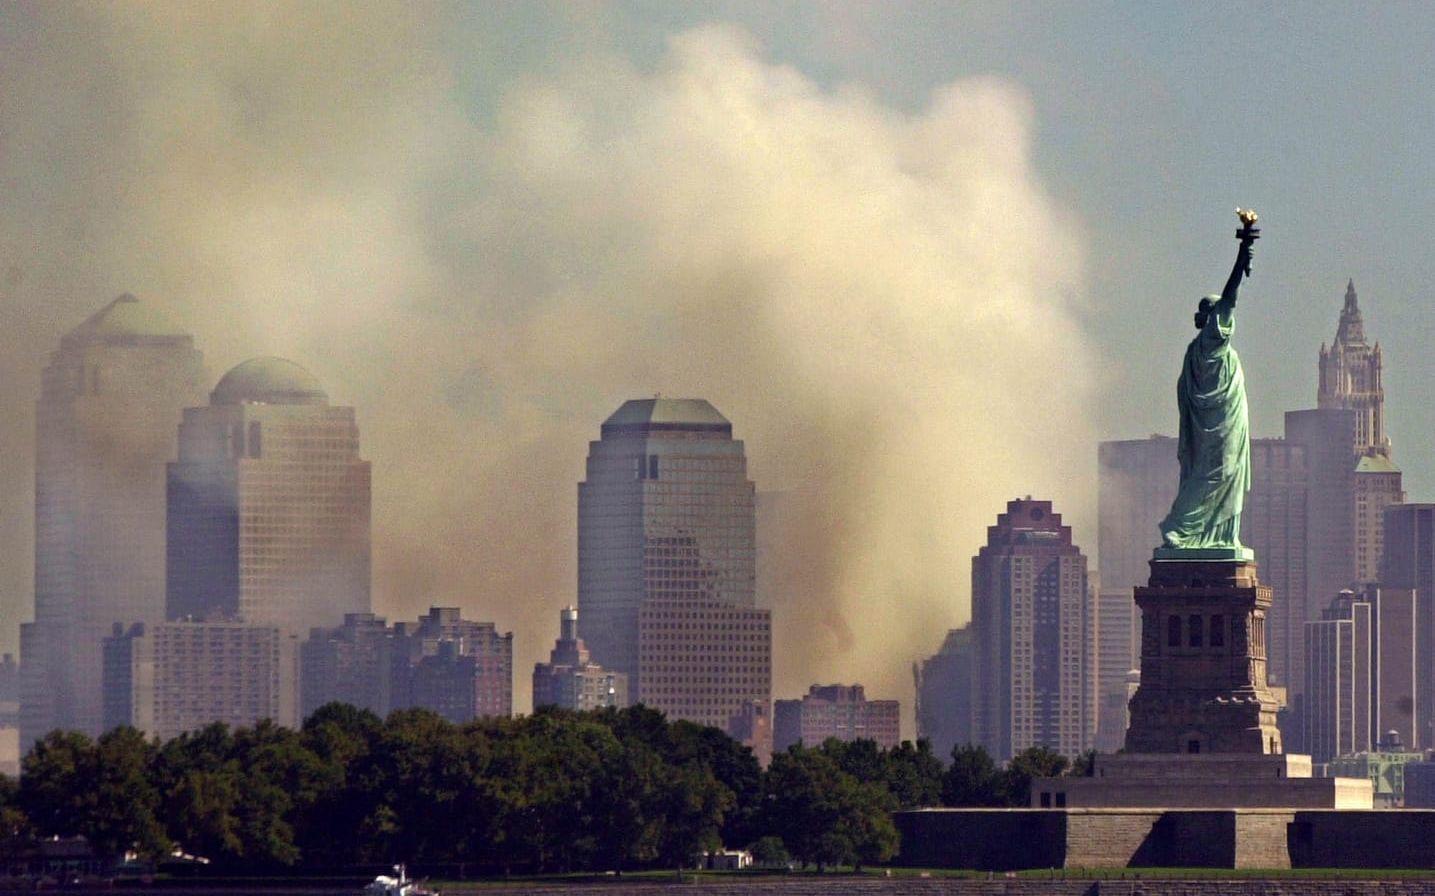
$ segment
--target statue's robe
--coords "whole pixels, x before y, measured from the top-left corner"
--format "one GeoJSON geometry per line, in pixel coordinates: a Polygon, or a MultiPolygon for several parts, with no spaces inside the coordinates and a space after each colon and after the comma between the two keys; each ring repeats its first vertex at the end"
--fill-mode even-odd
{"type": "Polygon", "coordinates": [[[1168,516],[1160,525],[1164,546],[1175,548],[1214,548],[1239,547],[1240,516],[1251,480],[1248,412],[1242,366],[1230,341],[1234,326],[1234,300],[1221,299],[1213,306],[1204,326],[1187,348],[1177,390],[1180,418],[1178,448],[1180,479],[1179,491],[1168,516]]]}

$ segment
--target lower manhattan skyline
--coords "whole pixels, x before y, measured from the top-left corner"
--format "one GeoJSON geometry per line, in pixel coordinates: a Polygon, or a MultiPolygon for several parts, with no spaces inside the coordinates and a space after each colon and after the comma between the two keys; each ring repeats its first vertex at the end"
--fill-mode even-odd
{"type": "Polygon", "coordinates": [[[1423,434],[1435,424],[1420,387],[1435,370],[1423,347],[1427,255],[1414,244],[1430,214],[1431,135],[1410,124],[1422,101],[1397,71],[1433,48],[1427,22],[1363,22],[1352,12],[1257,11],[1233,34],[1219,11],[1058,12],[1038,36],[1032,8],[719,6],[673,10],[635,2],[591,9],[365,8],[331,29],[317,6],[270,16],[195,10],[179,26],[157,10],[12,7],[0,11],[1,174],[17,200],[0,207],[0,373],[6,380],[0,446],[14,461],[0,473],[0,650],[13,651],[33,605],[34,418],[40,371],[63,334],[124,291],[167,313],[205,355],[207,393],[222,371],[257,353],[296,358],[358,415],[373,473],[374,612],[403,620],[444,605],[515,632],[515,708],[528,706],[528,672],[552,648],[554,614],[577,599],[576,488],[596,425],[622,401],[658,394],[707,398],[742,432],[760,509],[773,496],[772,530],[757,537],[781,548],[756,602],[773,613],[773,697],[798,697],[815,683],[862,683],[870,695],[913,705],[909,668],[969,618],[970,558],[1005,501],[1028,493],[1053,502],[1096,567],[1096,443],[1171,432],[1172,358],[1194,298],[1211,290],[1231,205],[1252,202],[1271,224],[1243,318],[1255,437],[1280,436],[1284,411],[1316,407],[1316,351],[1330,341],[1349,277],[1386,355],[1388,428],[1409,502],[1435,496],[1435,459],[1423,434]]]}

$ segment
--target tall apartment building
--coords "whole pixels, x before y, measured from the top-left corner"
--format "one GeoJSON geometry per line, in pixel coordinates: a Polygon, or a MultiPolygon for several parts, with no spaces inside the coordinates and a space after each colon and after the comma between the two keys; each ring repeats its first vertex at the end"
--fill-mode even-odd
{"type": "Polygon", "coordinates": [[[566,606],[560,613],[560,634],[550,655],[549,662],[535,664],[532,682],[532,700],[535,709],[549,705],[567,709],[582,711],[608,707],[621,708],[628,706],[628,682],[624,674],[607,670],[592,661],[587,647],[577,633],[577,609],[566,606]]]}
{"type": "Polygon", "coordinates": [[[178,461],[170,465],[168,477],[168,565],[167,612],[170,618],[226,616],[279,627],[284,634],[305,637],[313,628],[338,626],[346,614],[370,612],[370,466],[359,455],[359,436],[353,408],[332,406],[316,378],[294,363],[278,358],[255,358],[226,372],[211,394],[209,406],[185,409],[179,429],[178,461]]]}
{"type": "Polygon", "coordinates": [[[632,698],[672,716],[730,730],[750,714],[753,702],[771,705],[771,612],[755,606],[755,548],[754,485],[747,477],[743,443],[732,438],[732,424],[704,399],[656,399],[627,401],[601,425],[601,440],[590,443],[585,480],[579,486],[579,630],[596,663],[627,676],[632,698]]]}
{"type": "Polygon", "coordinates": [[[257,625],[233,621],[173,621],[150,625],[115,626],[112,635],[104,641],[103,703],[106,727],[129,724],[151,737],[169,739],[215,722],[246,727],[266,718],[289,727],[297,726],[295,641],[272,625],[257,625]]]}
{"type": "Polygon", "coordinates": [[[1374,653],[1377,648],[1373,607],[1349,589],[1336,597],[1318,620],[1305,623],[1305,680],[1304,743],[1314,761],[1325,763],[1337,757],[1370,750],[1373,742],[1376,700],[1378,696],[1374,653]]]}
{"type": "Polygon", "coordinates": [[[164,619],[165,565],[164,469],[174,452],[173,434],[182,410],[203,395],[203,364],[191,338],[131,295],[121,295],[64,336],[43,373],[37,415],[35,482],[35,621],[22,626],[21,736],[25,748],[52,728],[73,728],[97,735],[102,727],[102,643],[114,624],[164,619]]]}
{"type": "Polygon", "coordinates": [[[1096,727],[1096,659],[1086,647],[1095,641],[1096,611],[1089,598],[1086,560],[1049,502],[1029,498],[1012,500],[988,530],[988,540],[973,560],[972,589],[973,628],[978,646],[976,729],[978,741],[1000,761],[1033,746],[1045,746],[1070,757],[1090,748],[1096,727]]]}
{"type": "Polygon", "coordinates": [[[345,703],[385,717],[393,706],[392,691],[393,669],[396,654],[394,634],[383,618],[370,613],[345,614],[342,625],[332,628],[314,628],[300,647],[300,702],[301,718],[306,718],[321,706],[331,702],[345,703]]]}
{"type": "Polygon", "coordinates": [[[416,621],[387,625],[383,618],[367,613],[347,614],[341,627],[313,629],[299,651],[300,706],[305,717],[328,702],[342,702],[370,710],[383,717],[395,709],[427,708],[458,724],[486,716],[512,715],[513,633],[500,634],[493,623],[464,619],[459,608],[435,607],[416,621]]]}
{"type": "Polygon", "coordinates": [[[1398,504],[1385,508],[1383,525],[1384,547],[1380,578],[1382,593],[1393,589],[1407,592],[1413,605],[1415,644],[1415,736],[1405,736],[1405,742],[1413,748],[1427,748],[1435,745],[1431,722],[1435,720],[1435,504],[1398,504]]]}
{"type": "Polygon", "coordinates": [[[949,630],[937,654],[913,665],[916,706],[915,712],[917,737],[930,741],[934,753],[945,760],[951,753],[954,746],[974,742],[973,721],[975,680],[975,646],[972,629],[969,625],[959,629],[949,630]]]}
{"type": "Polygon", "coordinates": [[[775,701],[773,717],[773,750],[780,751],[800,742],[809,747],[818,746],[829,738],[845,741],[864,739],[875,741],[879,748],[890,749],[900,744],[900,708],[897,700],[867,700],[862,685],[813,685],[802,699],[775,701]]]}
{"type": "Polygon", "coordinates": [[[422,707],[432,710],[458,724],[485,716],[512,716],[513,633],[499,634],[494,623],[464,620],[458,607],[435,607],[415,623],[399,623],[394,630],[396,658],[390,689],[394,708],[422,707]]]}

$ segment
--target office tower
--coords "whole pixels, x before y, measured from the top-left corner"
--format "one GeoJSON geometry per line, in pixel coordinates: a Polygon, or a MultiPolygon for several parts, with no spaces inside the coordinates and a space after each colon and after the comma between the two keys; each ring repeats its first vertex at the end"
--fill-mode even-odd
{"type": "Polygon", "coordinates": [[[954,745],[974,743],[973,716],[975,647],[972,629],[970,625],[958,629],[949,630],[937,654],[913,665],[916,700],[916,721],[917,737],[929,740],[934,753],[945,760],[950,756],[954,745]]]}
{"type": "Polygon", "coordinates": [[[395,654],[393,631],[382,618],[370,613],[354,613],[344,615],[343,624],[334,628],[314,628],[300,647],[300,718],[306,718],[321,706],[331,702],[344,703],[385,716],[392,708],[391,681],[395,654]]]}
{"type": "Polygon", "coordinates": [[[771,612],[755,607],[754,485],[747,477],[743,443],[732,438],[732,424],[703,399],[656,399],[627,401],[601,425],[601,440],[590,443],[585,482],[579,484],[579,629],[596,663],[627,675],[633,700],[678,717],[728,730],[755,702],[771,702],[771,612]]]}
{"type": "Polygon", "coordinates": [[[1298,695],[1304,683],[1292,677],[1303,674],[1304,624],[1313,617],[1307,606],[1307,512],[1309,480],[1304,446],[1282,439],[1261,438],[1251,440],[1252,487],[1245,500],[1241,535],[1243,543],[1255,550],[1260,581],[1272,589],[1272,603],[1267,620],[1268,681],[1298,695]]]}
{"type": "Polygon", "coordinates": [[[535,664],[532,687],[534,709],[548,705],[582,711],[606,707],[622,708],[628,705],[627,677],[621,673],[611,672],[592,662],[587,647],[577,633],[577,609],[566,606],[560,613],[560,634],[550,655],[550,662],[535,664]]]}
{"type": "Polygon", "coordinates": [[[37,412],[35,487],[35,621],[22,627],[22,739],[26,748],[51,728],[75,728],[95,735],[101,730],[102,644],[115,622],[160,621],[164,618],[165,558],[164,468],[174,453],[173,433],[182,409],[198,401],[203,389],[202,359],[191,338],[130,295],[121,295],[64,336],[43,373],[37,412]]]}
{"type": "MultiPolygon", "coordinates": [[[[1285,441],[1303,448],[1306,471],[1306,596],[1302,622],[1316,619],[1333,594],[1350,587],[1355,582],[1355,453],[1356,412],[1350,409],[1331,408],[1286,412],[1285,417],[1285,441]]],[[[1289,688],[1303,687],[1303,669],[1293,652],[1289,688]]]]}
{"type": "Polygon", "coordinates": [[[1376,646],[1372,605],[1347,589],[1340,593],[1322,614],[1322,619],[1305,623],[1304,742],[1314,762],[1330,762],[1333,758],[1371,749],[1376,691],[1373,664],[1376,646]]]}
{"type": "Polygon", "coordinates": [[[1095,609],[1089,602],[1086,560],[1049,502],[1028,498],[1011,500],[988,531],[988,540],[973,560],[972,587],[973,628],[978,652],[976,727],[978,742],[1000,761],[1033,746],[1044,746],[1071,757],[1090,747],[1096,725],[1096,660],[1085,648],[1094,639],[1095,609]]]}
{"type": "Polygon", "coordinates": [[[1382,354],[1378,342],[1372,347],[1366,341],[1356,292],[1351,279],[1348,284],[1335,338],[1328,350],[1323,342],[1319,354],[1318,409],[1345,408],[1355,411],[1353,454],[1391,456],[1391,442],[1385,432],[1383,403],[1382,354]]]}
{"type": "Polygon", "coordinates": [[[168,468],[168,614],[170,618],[229,616],[251,623],[276,625],[286,634],[305,638],[312,628],[338,625],[346,614],[370,612],[370,467],[359,455],[358,434],[353,408],[332,406],[316,378],[294,363],[278,358],[256,358],[238,365],[223,376],[210,395],[210,405],[185,409],[179,431],[179,459],[168,468]]]}
{"type": "Polygon", "coordinates": [[[1405,501],[1401,471],[1386,455],[1369,454],[1359,458],[1355,466],[1353,478],[1354,518],[1353,532],[1354,536],[1355,582],[1368,583],[1378,581],[1384,538],[1383,522],[1385,508],[1405,501]]]}
{"type": "Polygon", "coordinates": [[[1423,732],[1429,732],[1428,720],[1419,715],[1423,688],[1418,679],[1417,629],[1419,600],[1414,589],[1366,586],[1363,593],[1374,608],[1376,650],[1373,655],[1376,690],[1372,738],[1384,737],[1393,730],[1411,749],[1420,748],[1423,732]]]}
{"type": "Polygon", "coordinates": [[[818,746],[831,737],[844,742],[865,739],[875,741],[879,748],[889,749],[900,744],[900,708],[897,700],[867,700],[862,685],[813,685],[802,699],[775,701],[773,717],[773,749],[780,752],[799,742],[810,747],[818,746]]]}
{"type": "Polygon", "coordinates": [[[457,724],[483,716],[512,716],[513,633],[498,634],[495,624],[463,619],[459,608],[435,607],[415,623],[399,623],[394,630],[395,659],[390,687],[394,708],[428,708],[457,724]]]}
{"type": "Polygon", "coordinates": [[[1380,579],[1382,594],[1394,590],[1408,592],[1415,620],[1415,680],[1414,735],[1405,735],[1405,742],[1413,748],[1427,748],[1435,745],[1430,725],[1435,718],[1435,504],[1399,504],[1386,507],[1383,520],[1384,542],[1380,579]]]}
{"type": "Polygon", "coordinates": [[[289,727],[297,726],[295,641],[273,626],[230,621],[172,621],[150,625],[114,626],[113,634],[104,641],[104,676],[103,699],[106,726],[131,725],[150,737],[169,739],[215,722],[245,727],[266,718],[289,727]]]}

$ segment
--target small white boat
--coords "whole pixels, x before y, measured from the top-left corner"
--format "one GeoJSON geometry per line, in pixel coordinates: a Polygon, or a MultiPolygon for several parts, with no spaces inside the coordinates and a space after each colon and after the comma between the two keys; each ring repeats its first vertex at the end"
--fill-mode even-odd
{"type": "Polygon", "coordinates": [[[378,875],[371,883],[367,884],[362,892],[364,896],[439,896],[436,892],[421,887],[407,877],[405,865],[393,865],[395,876],[378,875]]]}

